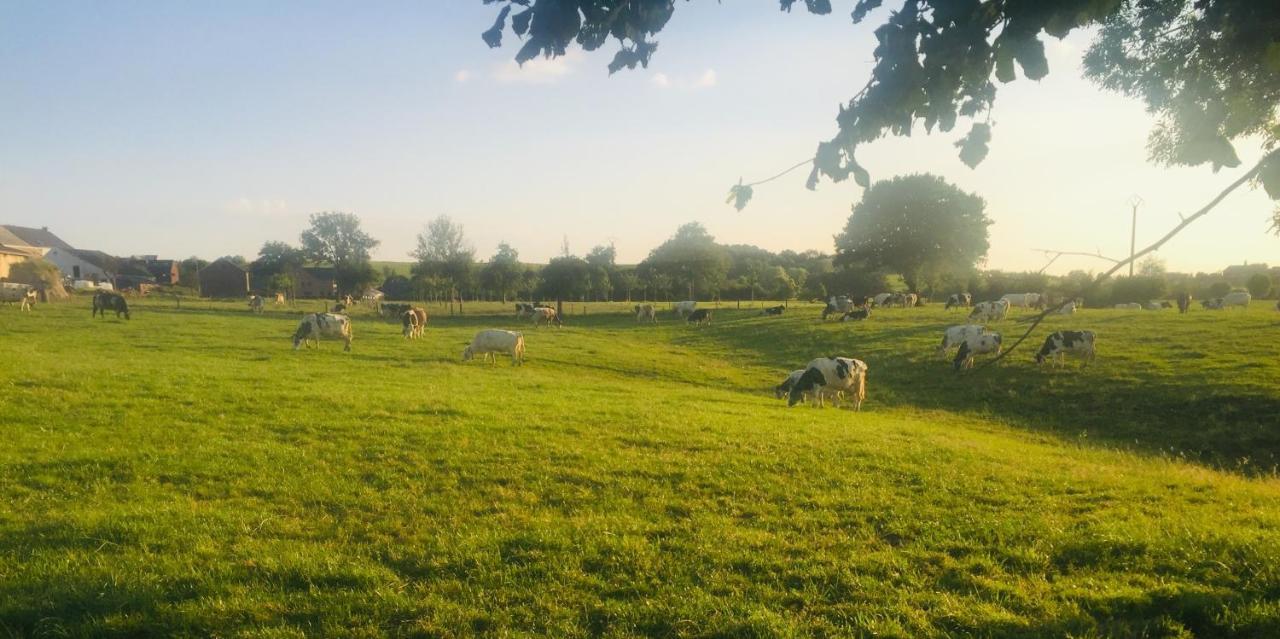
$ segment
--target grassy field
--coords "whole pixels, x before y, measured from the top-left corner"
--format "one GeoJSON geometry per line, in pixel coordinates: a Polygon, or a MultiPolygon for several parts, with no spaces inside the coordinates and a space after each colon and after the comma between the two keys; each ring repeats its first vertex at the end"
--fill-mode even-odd
{"type": "Polygon", "coordinates": [[[883,311],[861,324],[820,323],[816,306],[795,306],[782,319],[722,308],[711,327],[696,329],[662,316],[659,326],[638,326],[615,305],[572,314],[563,330],[525,328],[529,359],[524,367],[459,361],[463,345],[479,327],[517,328],[505,307],[469,305],[467,317],[433,317],[425,339],[406,343],[396,326],[356,311],[353,353],[327,341],[318,350],[290,351],[297,310],[250,315],[243,304],[134,302],[133,321],[91,319],[87,299],[25,312],[0,306],[0,636],[439,637],[1277,637],[1280,632],[1280,316],[1260,303],[1246,312],[1088,310],[1046,325],[1096,330],[1100,359],[1085,371],[1037,371],[1030,346],[991,370],[957,376],[932,350],[943,328],[962,319],[938,307],[883,311]],[[784,406],[769,389],[815,355],[857,356],[870,364],[869,398],[862,412],[784,406]]]}

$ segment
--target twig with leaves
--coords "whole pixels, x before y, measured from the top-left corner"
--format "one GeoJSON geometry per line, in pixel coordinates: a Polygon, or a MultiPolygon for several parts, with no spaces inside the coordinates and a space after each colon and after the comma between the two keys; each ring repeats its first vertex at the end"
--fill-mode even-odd
{"type": "Polygon", "coordinates": [[[1093,293],[1099,285],[1125,266],[1158,249],[1196,220],[1208,214],[1224,199],[1242,185],[1258,176],[1263,171],[1276,166],[1280,161],[1280,149],[1276,149],[1265,155],[1259,162],[1229,185],[1195,213],[1183,219],[1160,239],[1125,259],[1117,262],[1111,269],[1101,274],[1087,286],[1073,295],[1065,297],[1063,301],[1051,307],[1047,307],[1035,316],[1018,321],[1023,322],[1030,322],[1030,326],[1016,341],[996,357],[986,362],[974,370],[983,370],[997,363],[1006,357],[1027,339],[1047,316],[1055,313],[1076,299],[1093,293]]]}

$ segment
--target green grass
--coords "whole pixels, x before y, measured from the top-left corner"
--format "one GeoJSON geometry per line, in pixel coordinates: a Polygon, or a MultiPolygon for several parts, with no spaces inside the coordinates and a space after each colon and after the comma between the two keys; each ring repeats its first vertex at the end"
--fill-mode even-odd
{"type": "Polygon", "coordinates": [[[462,346],[479,327],[518,327],[499,305],[467,305],[467,316],[450,318],[435,307],[426,338],[406,343],[396,326],[356,311],[353,353],[330,341],[311,351],[289,350],[298,313],[279,310],[253,317],[242,304],[135,302],[133,321],[92,320],[84,298],[23,313],[0,306],[0,636],[826,637],[1280,637],[1280,365],[1275,347],[1280,315],[1259,305],[1247,312],[1140,312],[1089,310],[1047,324],[1097,330],[1100,359],[1085,371],[1037,371],[1031,346],[988,371],[958,376],[931,351],[943,327],[963,320],[938,308],[883,311],[861,324],[818,323],[816,306],[796,307],[779,319],[724,308],[704,330],[670,321],[639,327],[614,304],[571,315],[564,330],[525,328],[529,359],[524,367],[460,362],[462,346]],[[812,357],[837,353],[868,361],[870,394],[862,412],[784,407],[769,388],[812,357]]]}

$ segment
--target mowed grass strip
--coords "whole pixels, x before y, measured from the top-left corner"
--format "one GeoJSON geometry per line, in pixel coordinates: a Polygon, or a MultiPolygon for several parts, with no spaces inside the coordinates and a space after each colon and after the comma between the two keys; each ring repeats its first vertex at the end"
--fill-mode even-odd
{"type": "Polygon", "coordinates": [[[1037,342],[992,370],[958,376],[932,351],[944,326],[964,320],[937,307],[885,311],[860,324],[821,323],[813,306],[796,306],[780,319],[724,308],[701,330],[663,316],[659,326],[637,326],[621,304],[568,316],[565,329],[532,329],[496,305],[469,305],[463,318],[434,313],[424,340],[404,341],[397,326],[356,310],[353,353],[327,341],[316,350],[290,351],[297,311],[249,315],[243,304],[136,302],[133,321],[93,320],[80,299],[26,313],[0,308],[0,437],[0,636],[402,636],[725,637],[890,636],[1263,637],[1280,635],[1280,483],[1274,475],[1280,377],[1274,312],[1148,313],[1099,310],[1050,320],[1051,327],[1091,328],[1099,333],[1099,362],[1085,371],[1040,371],[1029,361],[1037,342]],[[814,356],[858,356],[870,364],[870,397],[862,412],[784,407],[769,387],[814,356]],[[476,329],[491,327],[524,330],[530,358],[524,367],[459,361],[462,348],[476,329]]]}

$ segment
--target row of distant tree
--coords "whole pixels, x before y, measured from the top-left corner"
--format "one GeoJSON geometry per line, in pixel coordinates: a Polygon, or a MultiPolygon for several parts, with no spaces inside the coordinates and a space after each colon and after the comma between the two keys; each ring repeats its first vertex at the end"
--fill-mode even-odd
{"type": "MultiPolygon", "coordinates": [[[[504,241],[487,260],[479,260],[461,224],[444,215],[431,220],[417,238],[409,274],[374,266],[369,256],[380,242],[363,231],[357,215],[337,212],[315,213],[295,245],[277,241],[266,242],[253,262],[230,256],[251,270],[256,288],[264,292],[293,292],[300,267],[307,265],[333,266],[340,294],[358,294],[368,287],[379,287],[389,300],[518,300],[609,301],[691,299],[822,299],[835,294],[869,295],[884,291],[905,290],[936,297],[963,290],[985,300],[1010,292],[1057,292],[1069,295],[1086,287],[1093,275],[1080,271],[1061,277],[979,270],[989,247],[985,201],[933,175],[908,175],[873,184],[854,207],[843,230],[835,236],[835,252],[772,252],[752,245],[722,245],[698,222],[685,224],[637,265],[619,265],[614,247],[600,244],[579,257],[566,247],[546,265],[522,263],[517,249],[504,241]]],[[[1247,286],[1259,297],[1269,294],[1273,283],[1266,272],[1248,282],[1228,282],[1220,276],[1167,274],[1159,260],[1147,259],[1138,276],[1110,281],[1090,294],[1089,304],[1103,304],[1160,299],[1184,290],[1200,297],[1219,295],[1235,286],[1247,286]]],[[[203,263],[193,258],[182,263],[184,283],[203,263]]]]}

